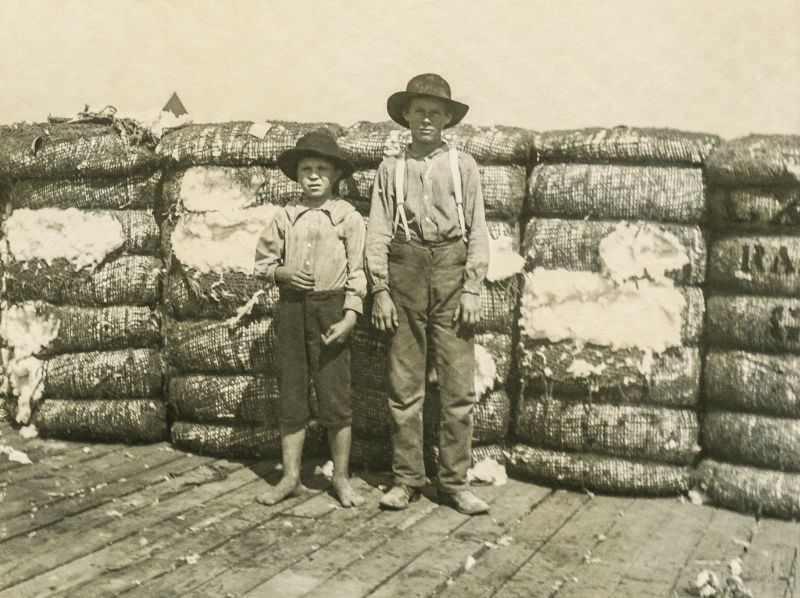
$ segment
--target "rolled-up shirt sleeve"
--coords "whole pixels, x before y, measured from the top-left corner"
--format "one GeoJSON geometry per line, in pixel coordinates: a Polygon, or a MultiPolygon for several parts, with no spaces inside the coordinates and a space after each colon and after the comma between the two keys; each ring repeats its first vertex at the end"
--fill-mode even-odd
{"type": "Polygon", "coordinates": [[[373,186],[366,240],[366,271],[371,293],[389,289],[388,274],[388,257],[390,245],[392,239],[393,211],[393,199],[389,192],[390,170],[391,161],[385,160],[378,168],[373,186]]]}
{"type": "Polygon", "coordinates": [[[266,279],[271,284],[275,284],[275,272],[278,266],[283,265],[284,251],[284,214],[282,210],[276,215],[262,233],[257,242],[255,256],[254,273],[257,277],[266,279]]]}
{"type": "Polygon", "coordinates": [[[468,241],[463,292],[479,295],[488,270],[489,254],[488,228],[486,223],[484,203],[482,195],[479,171],[474,159],[470,158],[462,162],[462,182],[465,205],[472,207],[468,216],[468,241]]]}
{"type": "Polygon", "coordinates": [[[345,229],[345,248],[347,263],[347,277],[345,285],[345,294],[344,309],[353,311],[360,315],[363,311],[363,300],[366,294],[367,283],[364,268],[364,261],[366,228],[362,217],[356,212],[351,212],[342,223],[345,229]]]}

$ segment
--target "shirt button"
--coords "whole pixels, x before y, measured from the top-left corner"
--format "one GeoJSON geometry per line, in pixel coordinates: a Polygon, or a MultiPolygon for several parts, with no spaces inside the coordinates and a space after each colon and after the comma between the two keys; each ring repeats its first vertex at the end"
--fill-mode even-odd
{"type": "Polygon", "coordinates": [[[307,247],[310,248],[312,247],[312,243],[309,243],[308,242],[307,247]]]}

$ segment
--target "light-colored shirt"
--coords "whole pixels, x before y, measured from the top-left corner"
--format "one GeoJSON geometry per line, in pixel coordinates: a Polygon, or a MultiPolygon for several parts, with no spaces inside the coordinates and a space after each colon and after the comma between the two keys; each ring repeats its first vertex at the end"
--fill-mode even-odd
{"type": "Polygon", "coordinates": [[[365,241],[365,225],[363,219],[348,201],[337,198],[325,200],[319,207],[311,208],[298,202],[291,202],[279,210],[272,222],[263,232],[257,243],[255,259],[255,273],[275,284],[275,270],[282,265],[297,271],[305,270],[313,274],[315,280],[314,291],[345,289],[344,308],[360,314],[363,310],[363,299],[366,293],[366,278],[363,266],[365,241]]]}
{"type": "MultiPolygon", "coordinates": [[[[411,238],[424,243],[433,243],[462,238],[448,154],[449,148],[444,144],[425,156],[416,158],[406,151],[405,209],[411,238]]],[[[393,234],[393,223],[395,211],[395,170],[400,156],[385,158],[378,168],[373,188],[366,245],[366,268],[373,293],[388,288],[388,253],[393,234]]],[[[489,254],[488,237],[479,171],[476,162],[469,154],[459,151],[458,158],[461,177],[467,239],[467,253],[463,291],[479,295],[488,267],[489,254]]],[[[401,224],[396,232],[404,234],[401,224]]]]}

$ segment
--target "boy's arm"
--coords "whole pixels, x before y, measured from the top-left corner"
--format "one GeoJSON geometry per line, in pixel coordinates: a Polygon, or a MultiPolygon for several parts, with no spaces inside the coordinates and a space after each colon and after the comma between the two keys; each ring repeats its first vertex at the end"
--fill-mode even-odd
{"type": "Polygon", "coordinates": [[[471,219],[468,223],[469,229],[463,291],[471,294],[480,295],[482,285],[488,269],[489,253],[488,229],[486,224],[484,203],[481,190],[479,170],[474,160],[470,158],[462,163],[463,192],[466,206],[472,206],[471,219]]]}
{"type": "Polygon", "coordinates": [[[284,241],[283,212],[281,209],[264,230],[257,242],[255,256],[254,273],[256,277],[264,278],[271,284],[275,284],[275,271],[282,263],[284,247],[284,241]]]}
{"type": "Polygon", "coordinates": [[[366,272],[372,293],[388,289],[388,258],[389,248],[393,235],[393,213],[392,198],[389,191],[389,165],[386,160],[379,165],[373,185],[368,226],[366,237],[366,272]]]}
{"type": "Polygon", "coordinates": [[[344,310],[350,310],[360,315],[363,311],[363,300],[366,294],[366,276],[364,270],[364,258],[366,229],[362,216],[353,210],[346,218],[344,222],[345,234],[345,248],[348,274],[345,286],[345,295],[344,310]]]}

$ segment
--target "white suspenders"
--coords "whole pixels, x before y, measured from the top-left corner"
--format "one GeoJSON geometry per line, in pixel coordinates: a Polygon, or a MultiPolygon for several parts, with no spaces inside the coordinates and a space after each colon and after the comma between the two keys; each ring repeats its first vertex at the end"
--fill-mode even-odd
{"type": "MultiPolygon", "coordinates": [[[[406,168],[405,153],[398,155],[395,171],[395,188],[396,208],[393,226],[393,235],[397,232],[398,225],[402,224],[406,237],[409,238],[409,231],[405,208],[405,186],[406,168]]],[[[458,160],[458,152],[454,147],[448,150],[450,170],[454,188],[459,224],[463,240],[467,243],[467,238],[464,213],[462,184],[458,160]]]]}

